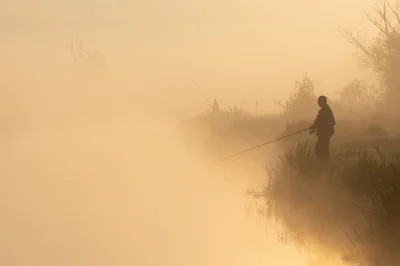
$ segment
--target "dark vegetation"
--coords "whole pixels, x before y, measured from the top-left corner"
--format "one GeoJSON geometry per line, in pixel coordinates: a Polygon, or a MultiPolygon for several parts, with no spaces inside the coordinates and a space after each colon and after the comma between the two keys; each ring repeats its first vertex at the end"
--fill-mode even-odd
{"type": "MultiPolygon", "coordinates": [[[[388,0],[383,0],[374,8],[375,14],[367,14],[367,18],[378,29],[378,34],[370,43],[366,43],[347,29],[342,29],[343,36],[358,49],[361,61],[368,67],[373,69],[379,80],[379,86],[373,86],[362,80],[355,79],[342,88],[339,99],[329,101],[337,119],[336,133],[333,139],[331,160],[328,166],[319,165],[314,155],[312,142],[306,142],[309,138],[308,134],[300,135],[279,143],[281,150],[286,150],[275,166],[268,171],[265,184],[258,188],[250,191],[250,195],[263,201],[262,211],[269,218],[279,221],[287,229],[286,243],[293,243],[310,251],[330,250],[341,254],[343,260],[353,265],[384,266],[400,265],[400,99],[400,3],[392,4],[388,0]]],[[[281,114],[266,116],[251,116],[242,111],[231,112],[217,111],[186,122],[186,128],[205,130],[203,141],[207,140],[208,146],[214,148],[213,152],[226,155],[240,147],[258,144],[280,135],[289,134],[308,127],[311,123],[317,110],[317,97],[312,79],[306,74],[302,81],[296,82],[294,92],[286,101],[277,103],[283,108],[281,114]],[[245,143],[236,146],[231,143],[245,143]]],[[[322,263],[315,265],[328,265],[322,263]]]]}
{"type": "MultiPolygon", "coordinates": [[[[400,245],[400,157],[371,154],[367,152],[359,153],[357,157],[352,160],[343,160],[337,153],[333,157],[327,170],[320,168],[308,144],[299,144],[297,148],[287,151],[281,158],[280,162],[273,170],[268,172],[268,180],[265,185],[260,188],[250,191],[251,195],[263,199],[265,203],[264,211],[267,217],[276,217],[285,227],[289,233],[289,240],[298,245],[322,247],[337,252],[342,252],[342,259],[356,265],[398,265],[400,257],[398,252],[400,245]]],[[[319,252],[316,247],[312,252],[319,252]]]]}

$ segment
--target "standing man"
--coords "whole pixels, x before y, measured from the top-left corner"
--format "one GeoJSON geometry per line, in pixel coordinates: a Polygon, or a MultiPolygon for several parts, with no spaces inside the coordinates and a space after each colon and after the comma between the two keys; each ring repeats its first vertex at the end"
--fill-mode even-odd
{"type": "Polygon", "coordinates": [[[318,104],[321,108],[319,111],[317,116],[313,124],[309,129],[311,134],[316,133],[318,139],[315,148],[315,153],[319,160],[325,162],[329,160],[329,148],[330,140],[334,132],[334,127],[336,123],[333,113],[330,107],[327,102],[327,98],[324,96],[320,96],[318,99],[318,104]]]}
{"type": "Polygon", "coordinates": [[[216,99],[214,99],[214,102],[212,108],[214,113],[215,111],[215,113],[219,112],[219,105],[216,99]]]}

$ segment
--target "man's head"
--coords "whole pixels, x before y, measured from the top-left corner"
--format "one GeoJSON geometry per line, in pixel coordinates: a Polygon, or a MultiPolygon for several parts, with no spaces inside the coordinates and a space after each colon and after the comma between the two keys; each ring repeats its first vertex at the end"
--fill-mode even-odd
{"type": "Polygon", "coordinates": [[[322,96],[318,97],[318,105],[321,107],[323,107],[327,105],[327,98],[325,96],[322,96]]]}

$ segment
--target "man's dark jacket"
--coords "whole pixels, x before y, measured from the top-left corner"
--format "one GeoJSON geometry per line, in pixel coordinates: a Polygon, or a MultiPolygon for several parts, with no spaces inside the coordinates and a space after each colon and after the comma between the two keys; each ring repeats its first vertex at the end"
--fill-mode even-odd
{"type": "Polygon", "coordinates": [[[321,107],[315,120],[313,124],[310,128],[312,130],[316,130],[317,136],[332,136],[334,133],[334,127],[336,123],[333,113],[329,105],[324,105],[326,106],[321,107]]]}

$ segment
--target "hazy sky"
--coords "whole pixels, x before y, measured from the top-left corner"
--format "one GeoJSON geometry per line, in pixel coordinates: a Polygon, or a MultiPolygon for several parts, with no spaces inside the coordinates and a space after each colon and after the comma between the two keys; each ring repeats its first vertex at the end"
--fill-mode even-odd
{"type": "Polygon", "coordinates": [[[5,218],[0,220],[0,234],[5,239],[0,246],[0,264],[9,266],[30,265],[169,265],[296,265],[294,254],[277,245],[273,236],[265,241],[262,224],[249,222],[242,212],[243,197],[238,194],[248,189],[247,184],[233,185],[233,180],[243,180],[259,174],[246,164],[225,165],[227,169],[213,166],[188,152],[172,134],[171,122],[148,111],[183,117],[205,110],[207,106],[189,79],[191,74],[210,99],[216,97],[224,108],[242,101],[260,101],[260,111],[276,110],[275,100],[285,99],[297,80],[307,71],[329,95],[360,74],[353,53],[354,49],[341,38],[338,29],[340,24],[372,34],[361,9],[372,8],[373,0],[135,0],[0,0],[0,116],[2,131],[0,207],[5,218]],[[69,45],[76,34],[81,36],[88,50],[97,49],[100,53],[100,69],[96,71],[89,65],[74,63],[69,45]],[[108,119],[117,113],[119,119],[108,119]]]}
{"type": "MultiPolygon", "coordinates": [[[[348,26],[356,31],[360,30],[368,36],[373,35],[373,30],[367,22],[363,10],[370,11],[375,2],[371,0],[339,0],[331,1],[311,0],[307,1],[293,0],[279,1],[263,0],[153,0],[139,1],[117,0],[68,0],[0,0],[1,63],[0,70],[8,72],[8,78],[3,77],[1,81],[8,85],[21,81],[21,75],[34,72],[36,81],[42,75],[55,81],[54,74],[61,75],[72,62],[69,47],[71,39],[79,32],[88,48],[97,48],[104,57],[109,75],[113,76],[115,92],[117,82],[135,91],[138,95],[151,93],[151,97],[169,97],[175,101],[181,98],[182,108],[204,108],[205,104],[188,78],[188,74],[192,75],[210,98],[218,97],[223,107],[240,102],[243,98],[253,103],[258,98],[263,109],[268,110],[275,108],[273,101],[285,98],[296,80],[307,72],[314,78],[324,93],[331,94],[353,78],[361,75],[354,57],[354,49],[340,36],[338,25],[348,26]],[[18,77],[11,81],[12,76],[18,77]]],[[[37,90],[36,85],[28,90],[37,90]]]]}

